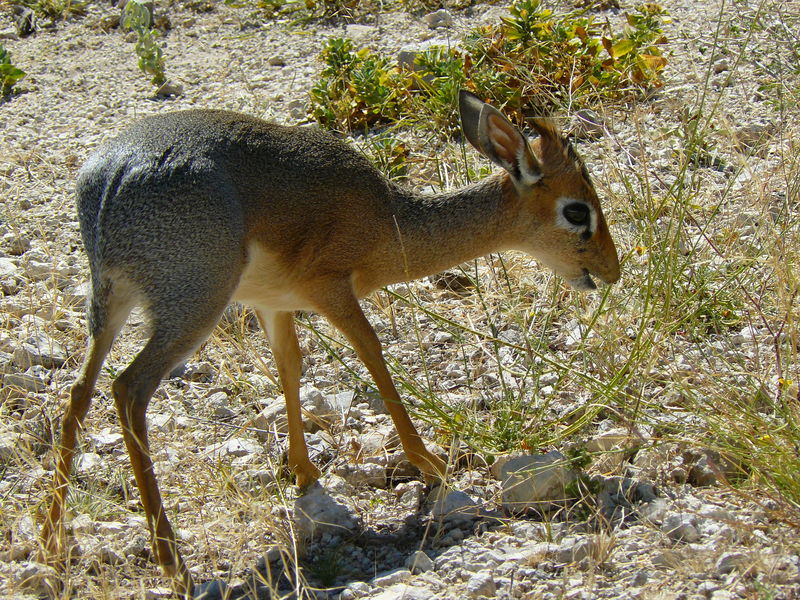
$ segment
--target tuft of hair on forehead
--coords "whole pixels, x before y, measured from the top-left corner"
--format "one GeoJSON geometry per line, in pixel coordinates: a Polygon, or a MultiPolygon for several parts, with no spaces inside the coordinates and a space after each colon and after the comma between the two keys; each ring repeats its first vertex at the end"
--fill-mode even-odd
{"type": "Polygon", "coordinates": [[[546,117],[537,117],[531,120],[533,128],[540,135],[542,156],[544,166],[552,170],[569,170],[578,169],[588,180],[588,175],[584,164],[571,144],[561,132],[555,121],[546,117]]]}

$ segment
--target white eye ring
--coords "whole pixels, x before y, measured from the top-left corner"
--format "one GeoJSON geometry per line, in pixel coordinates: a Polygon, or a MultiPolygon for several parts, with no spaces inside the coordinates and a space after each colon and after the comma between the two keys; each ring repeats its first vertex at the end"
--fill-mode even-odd
{"type": "Polygon", "coordinates": [[[597,214],[595,208],[590,204],[584,201],[575,199],[570,197],[559,197],[556,202],[556,223],[561,227],[569,231],[576,233],[583,233],[588,231],[591,235],[595,232],[597,227],[597,214]],[[580,204],[586,207],[589,217],[589,221],[588,225],[583,224],[577,225],[570,222],[564,215],[564,209],[571,204],[580,204]]]}

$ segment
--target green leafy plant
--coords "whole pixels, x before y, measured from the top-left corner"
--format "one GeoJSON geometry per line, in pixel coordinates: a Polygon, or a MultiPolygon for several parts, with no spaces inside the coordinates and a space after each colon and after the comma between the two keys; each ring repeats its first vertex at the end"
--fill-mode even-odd
{"type": "Polygon", "coordinates": [[[304,4],[296,0],[225,0],[225,4],[237,8],[247,8],[253,10],[253,16],[257,18],[265,17],[268,18],[276,18],[294,13],[303,9],[304,4]]]}
{"type": "Polygon", "coordinates": [[[390,59],[363,49],[355,52],[351,39],[330,38],[324,48],[321,57],[326,66],[322,72],[322,78],[311,90],[311,114],[321,124],[331,127],[339,127],[349,131],[366,129],[377,123],[388,123],[399,118],[404,86],[401,85],[402,76],[398,68],[392,65],[390,59]]]}
{"type": "Polygon", "coordinates": [[[387,134],[382,134],[377,136],[369,138],[367,151],[372,159],[378,167],[385,175],[391,179],[406,179],[408,172],[408,166],[406,161],[409,154],[409,150],[405,143],[387,134]]]}
{"type": "Polygon", "coordinates": [[[656,4],[643,5],[627,16],[628,24],[622,34],[614,35],[607,24],[599,24],[591,17],[576,12],[556,14],[539,0],[521,0],[514,3],[501,23],[477,29],[467,37],[466,46],[470,64],[467,71],[471,86],[477,93],[506,106],[507,110],[545,112],[553,106],[568,102],[573,106],[592,103],[599,100],[629,97],[662,85],[660,74],[667,63],[659,48],[667,41],[662,28],[669,20],[664,10],[656,4]]]}
{"type": "Polygon", "coordinates": [[[46,17],[56,20],[66,19],[72,16],[78,16],[86,14],[86,2],[67,0],[22,0],[17,3],[31,9],[39,16],[46,17]]]}
{"type": "MultiPolygon", "coordinates": [[[[435,130],[455,130],[458,126],[455,108],[457,106],[459,90],[464,87],[466,79],[464,71],[464,59],[458,51],[441,46],[431,46],[416,56],[412,73],[416,94],[410,99],[426,114],[425,122],[432,125],[435,130]]],[[[419,109],[413,111],[419,114],[419,109]]]]}
{"type": "Polygon", "coordinates": [[[5,97],[12,94],[15,90],[16,83],[26,76],[25,72],[12,64],[10,53],[0,43],[0,97],[5,97]]]}
{"type": "Polygon", "coordinates": [[[320,57],[325,65],[320,81],[311,91],[312,116],[323,125],[350,131],[396,122],[403,115],[412,115],[428,128],[449,133],[455,130],[458,89],[466,87],[517,115],[519,121],[527,113],[545,114],[563,103],[573,107],[613,99],[629,99],[662,85],[660,75],[667,63],[659,48],[667,42],[662,29],[669,20],[664,10],[656,4],[644,4],[627,16],[627,25],[621,34],[612,34],[608,25],[577,12],[556,14],[539,0],[518,0],[499,24],[476,29],[467,36],[461,50],[434,45],[420,52],[410,64],[399,66],[388,58],[365,49],[356,50],[350,40],[335,38],[328,41],[320,57]]]}
{"type": "Polygon", "coordinates": [[[151,28],[151,15],[149,9],[139,0],[129,0],[125,6],[123,22],[123,26],[135,32],[138,38],[135,47],[135,52],[139,58],[138,65],[143,72],[152,77],[151,82],[156,86],[162,86],[166,80],[163,55],[162,51],[157,42],[158,32],[151,28]]]}

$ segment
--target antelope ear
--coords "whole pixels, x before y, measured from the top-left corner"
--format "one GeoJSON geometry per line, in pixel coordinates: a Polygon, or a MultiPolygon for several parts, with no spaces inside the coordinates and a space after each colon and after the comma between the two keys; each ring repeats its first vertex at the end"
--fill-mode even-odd
{"type": "Polygon", "coordinates": [[[534,156],[525,138],[518,129],[495,108],[485,103],[477,96],[465,90],[459,92],[459,105],[463,132],[471,144],[486,157],[509,172],[517,184],[526,185],[533,185],[542,178],[542,170],[538,160],[534,156]]]}

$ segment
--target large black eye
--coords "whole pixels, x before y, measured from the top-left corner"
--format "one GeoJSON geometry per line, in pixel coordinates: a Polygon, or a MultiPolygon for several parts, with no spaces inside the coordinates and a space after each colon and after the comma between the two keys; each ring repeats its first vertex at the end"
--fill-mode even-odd
{"type": "Polygon", "coordinates": [[[563,214],[566,220],[571,224],[577,226],[585,226],[590,224],[590,210],[588,206],[582,203],[575,202],[564,207],[563,214]]]}

